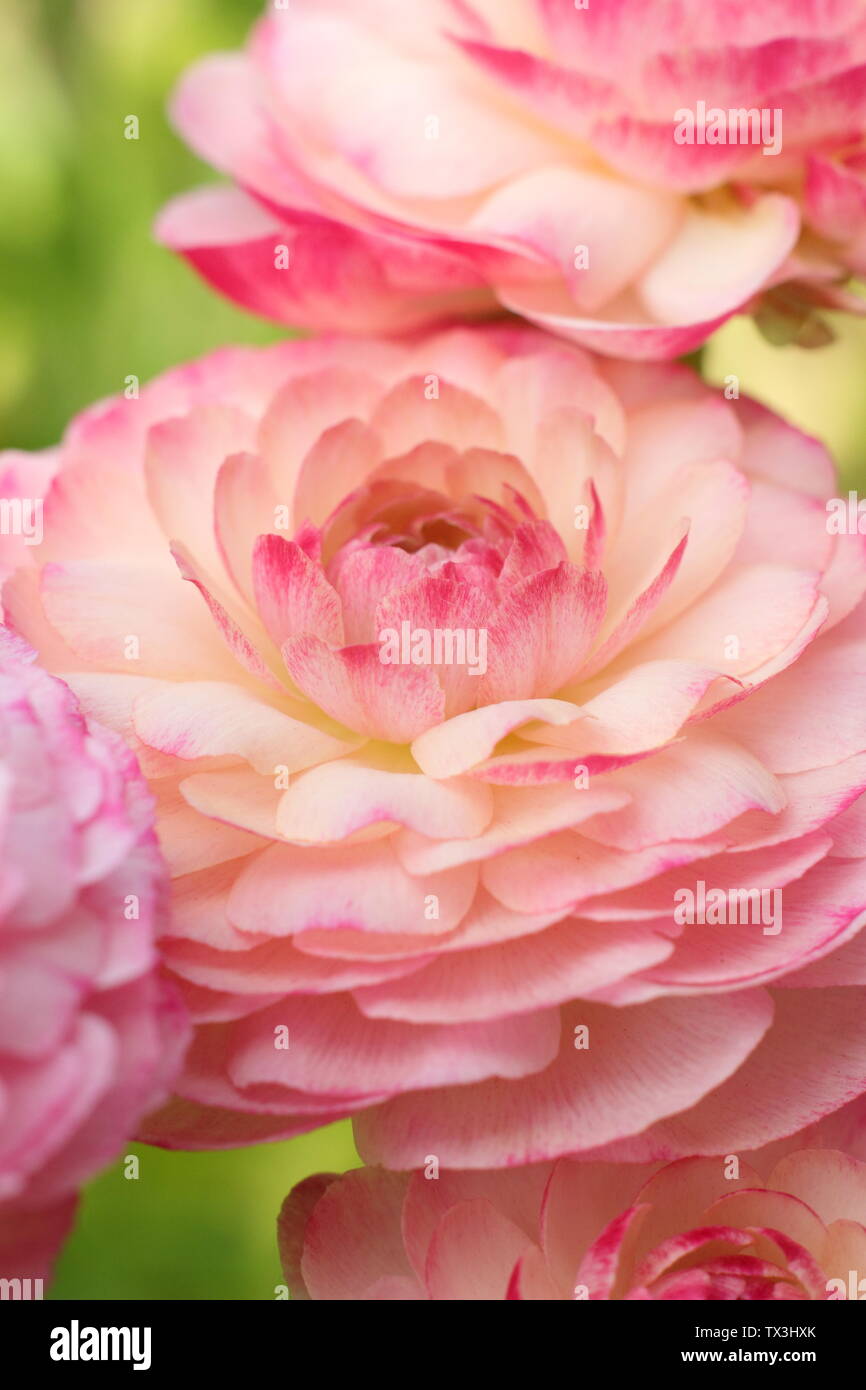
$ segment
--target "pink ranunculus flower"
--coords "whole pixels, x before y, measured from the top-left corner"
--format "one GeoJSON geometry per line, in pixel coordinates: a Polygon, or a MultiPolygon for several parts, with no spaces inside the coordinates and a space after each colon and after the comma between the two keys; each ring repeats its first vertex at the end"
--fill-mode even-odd
{"type": "Polygon", "coordinates": [[[161,950],[184,986],[199,1027],[175,1099],[146,1132],[165,1144],[215,1147],[289,1135],[355,1111],[366,1158],[409,1169],[434,1151],[448,1167],[492,1167],[598,1150],[634,1161],[757,1146],[798,1129],[866,1091],[866,874],[865,539],[827,524],[835,474],[823,449],[753,403],[720,398],[684,367],[621,365],[521,327],[462,330],[413,342],[317,340],[215,354],[78,419],[62,444],[60,469],[46,500],[42,568],[22,567],[3,589],[8,619],[71,684],[87,711],[127,737],[158,800],[158,831],[174,877],[173,922],[161,950]],[[753,894],[744,920],[699,919],[706,894],[753,894]]]}
{"type": "Polygon", "coordinates": [[[66,685],[41,670],[22,641],[4,628],[0,630],[0,1277],[24,1281],[22,1296],[40,1296],[25,1282],[49,1277],[55,1256],[73,1220],[78,1187],[118,1153],[147,1109],[165,1100],[187,1036],[185,1012],[174,987],[156,976],[154,936],[168,903],[168,879],[153,830],[152,801],[128,748],[116,734],[85,720],[66,685]]]}
{"type": "Polygon", "coordinates": [[[511,1170],[397,1173],[378,1168],[353,1170],[341,1177],[319,1173],[299,1184],[285,1199],[277,1226],[284,1275],[293,1298],[309,1300],[666,1300],[671,1301],[866,1299],[866,1163],[836,1149],[814,1147],[792,1150],[770,1165],[734,1155],[683,1158],[658,1169],[566,1159],[511,1170]]]}
{"type": "Polygon", "coordinates": [[[234,181],[179,197],[160,216],[158,237],[188,258],[210,283],[248,308],[283,322],[341,331],[392,331],[507,309],[588,347],[622,357],[662,359],[691,350],[736,311],[755,311],[769,337],[814,345],[829,336],[816,310],[864,307],[844,283],[866,269],[866,22],[861,0],[764,0],[732,6],[729,0],[607,0],[584,7],[565,0],[293,0],[269,8],[243,53],[210,56],[185,75],[173,105],[174,121],[193,149],[234,181]]]}

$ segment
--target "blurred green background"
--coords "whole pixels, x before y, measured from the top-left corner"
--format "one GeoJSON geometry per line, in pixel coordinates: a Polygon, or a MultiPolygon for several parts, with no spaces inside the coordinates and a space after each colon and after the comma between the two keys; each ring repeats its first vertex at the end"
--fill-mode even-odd
{"type": "MultiPolygon", "coordinates": [[[[264,343],[281,332],[233,308],[206,289],[188,268],[151,242],[152,217],[167,197],[210,176],[173,135],[164,117],[165,98],[183,67],[200,54],[239,45],[262,0],[2,0],[0,27],[0,445],[35,448],[54,443],[70,416],[94,399],[117,392],[131,372],[142,378],[226,342],[264,343]],[[139,140],[124,139],[124,119],[138,116],[139,140]]],[[[287,1143],[217,1154],[183,1154],[130,1146],[140,1157],[140,1178],[127,1181],[120,1162],[87,1189],[76,1232],[61,1257],[54,1298],[269,1299],[281,1280],[274,1242],[275,1214],[288,1188],[307,1174],[323,1168],[342,1170],[358,1162],[347,1123],[287,1143]]],[[[844,485],[866,489],[866,324],[840,321],[838,342],[816,353],[768,347],[745,319],[730,323],[705,351],[705,373],[716,382],[736,373],[744,393],[754,394],[827,442],[840,462],[844,485]]]]}

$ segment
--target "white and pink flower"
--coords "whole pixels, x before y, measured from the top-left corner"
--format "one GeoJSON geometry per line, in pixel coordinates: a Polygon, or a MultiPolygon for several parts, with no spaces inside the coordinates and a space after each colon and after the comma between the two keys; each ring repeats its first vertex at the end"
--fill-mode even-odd
{"type": "Polygon", "coordinates": [[[44,510],[44,543],[3,589],[7,619],[74,688],[86,712],[124,734],[158,799],[158,832],[174,878],[174,915],[160,948],[184,989],[198,1027],[174,1101],[145,1129],[159,1143],[203,1148],[287,1136],[353,1112],[367,1160],[410,1169],[434,1152],[447,1167],[509,1166],[578,1153],[641,1161],[753,1148],[803,1127],[866,1091],[866,707],[865,538],[830,533],[825,504],[836,483],[826,451],[750,401],[721,399],[684,368],[615,364],[526,328],[459,331],[406,343],[328,339],[217,353],[78,418],[66,436],[44,510]],[[752,922],[685,923],[675,915],[676,893],[702,883],[723,890],[782,890],[784,929],[771,935],[752,922]],[[487,632],[485,672],[382,659],[381,634],[469,627],[487,632]]]}
{"type": "Polygon", "coordinates": [[[210,283],[248,308],[283,322],[344,331],[389,331],[509,310],[586,346],[622,357],[665,359],[692,350],[735,311],[755,311],[771,336],[819,343],[827,332],[814,315],[821,307],[862,309],[845,282],[866,269],[866,20],[860,0],[684,0],[613,0],[582,6],[566,0],[295,0],[269,9],[243,53],[216,55],[197,64],[183,80],[172,107],[175,123],[194,149],[233,181],[182,196],[167,207],[157,224],[160,239],[186,256],[210,283]]]}

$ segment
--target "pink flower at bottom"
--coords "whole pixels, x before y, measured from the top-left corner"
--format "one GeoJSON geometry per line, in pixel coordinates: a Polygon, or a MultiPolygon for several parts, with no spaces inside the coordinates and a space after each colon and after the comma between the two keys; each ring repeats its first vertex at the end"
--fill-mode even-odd
{"type": "Polygon", "coordinates": [[[48,1278],[57,1251],[72,1222],[78,1187],[118,1154],[145,1112],[163,1098],[176,1070],[187,1034],[186,1016],[174,989],[156,976],[154,938],[167,906],[167,874],[152,830],[152,802],[131,753],[114,733],[85,721],[68,687],[33,664],[33,653],[5,629],[0,629],[0,1277],[23,1280],[48,1278]]]}
{"type": "Polygon", "coordinates": [[[439,1172],[433,1167],[407,1174],[366,1167],[340,1176],[320,1173],[301,1182],[284,1201],[277,1227],[285,1277],[293,1298],[320,1300],[808,1300],[866,1298],[866,1163],[833,1148],[798,1148],[791,1142],[784,1153],[680,1159],[660,1168],[568,1160],[510,1170],[439,1172]]]}

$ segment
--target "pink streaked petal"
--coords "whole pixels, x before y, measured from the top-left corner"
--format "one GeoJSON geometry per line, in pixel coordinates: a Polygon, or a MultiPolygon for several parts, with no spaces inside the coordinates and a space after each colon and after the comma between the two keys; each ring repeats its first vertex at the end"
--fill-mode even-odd
{"type": "Polygon", "coordinates": [[[798,429],[766,407],[751,399],[743,398],[738,402],[738,416],[744,426],[740,464],[749,475],[760,477],[780,487],[794,489],[816,498],[823,506],[827,497],[832,495],[836,482],[836,468],[827,447],[819,440],[798,429]]]}
{"type": "MultiPolygon", "coordinates": [[[[866,789],[866,752],[844,760],[837,764],[779,778],[786,797],[786,806],[777,816],[752,811],[739,820],[734,828],[737,845],[745,850],[780,844],[822,829],[834,845],[830,853],[847,857],[836,841],[841,819],[849,808],[853,808],[866,789]]],[[[861,836],[852,850],[866,849],[866,836],[861,836]]],[[[859,857],[856,852],[849,857],[859,857]]]]}
{"type": "Polygon", "coordinates": [[[174,973],[188,983],[207,991],[212,997],[215,992],[225,991],[224,997],[237,1012],[222,1011],[220,1020],[236,1017],[274,1002],[288,994],[333,994],[411,972],[425,962],[427,957],[397,961],[344,962],[314,956],[297,950],[292,943],[282,939],[252,946],[248,936],[243,945],[244,956],[240,974],[238,950],[219,952],[195,942],[169,941],[162,947],[164,960],[174,973]]]}
{"type": "Polygon", "coordinates": [[[377,644],[353,646],[334,652],[316,636],[308,635],[290,640],[282,649],[286,665],[294,681],[321,709],[345,726],[369,737],[400,743],[410,742],[445,718],[445,696],[432,669],[386,664],[381,661],[382,648],[377,644]]]}
{"type": "Polygon", "coordinates": [[[569,920],[534,935],[502,944],[497,951],[486,947],[449,954],[416,971],[410,980],[356,989],[353,996],[366,1016],[402,1019],[412,1022],[454,1022],[512,1015],[563,1003],[588,994],[637,970],[648,969],[671,954],[674,946],[646,925],[611,925],[569,920]]]}
{"type": "Polygon", "coordinates": [[[757,675],[762,666],[783,653],[787,647],[807,625],[815,609],[820,582],[819,575],[776,565],[757,565],[727,573],[689,609],[634,650],[636,660],[681,657],[715,666],[731,676],[757,675]],[[734,646],[729,639],[736,638],[736,655],[734,646]]]}
{"type": "Polygon", "coordinates": [[[767,194],[756,199],[750,207],[732,207],[721,214],[693,208],[687,212],[680,229],[638,285],[638,295],[651,317],[660,323],[674,325],[709,320],[743,306],[773,276],[791,252],[800,234],[800,211],[795,201],[779,194],[767,194]]]}
{"type": "Polygon", "coordinates": [[[477,1024],[416,1026],[393,1021],[364,1019],[348,995],[294,996],[233,1024],[226,1067],[231,1083],[242,1090],[250,1086],[260,1094],[274,1088],[302,1091],[327,1105],[329,1096],[338,1096],[352,1103],[385,1094],[395,1095],[421,1087],[461,1086],[491,1077],[521,1078],[536,1074],[549,1064],[559,1047],[559,1014],[555,1009],[521,1017],[477,1024]],[[275,1027],[288,1026],[291,1046],[286,1049],[274,1048],[275,1027]]]}
{"type": "Polygon", "coordinates": [[[608,560],[612,571],[605,628],[609,630],[622,620],[659,571],[660,558],[669,552],[684,528],[688,530],[689,542],[670,584],[643,623],[644,636],[664,626],[701,597],[728,566],[740,540],[746,522],[750,491],[748,481],[735,465],[722,461],[685,466],[635,512],[637,501],[628,508],[608,560]]]}
{"type": "Polygon", "coordinates": [[[578,826],[594,817],[616,812],[628,804],[630,793],[603,780],[599,786],[577,789],[573,786],[552,785],[528,788],[502,787],[494,790],[494,814],[492,822],[481,834],[471,838],[432,841],[412,830],[401,830],[394,838],[395,852],[411,874],[434,872],[457,865],[491,859],[518,846],[529,844],[565,828],[578,826]]]}
{"type": "Polygon", "coordinates": [[[530,523],[522,523],[516,530],[499,576],[500,585],[512,585],[538,572],[551,569],[568,559],[563,543],[556,529],[549,522],[538,521],[530,523]]]}
{"type": "Polygon", "coordinates": [[[422,1166],[425,1153],[436,1152],[444,1166],[475,1167],[529,1163],[591,1148],[603,1133],[612,1136],[645,1128],[654,1113],[683,1111],[738,1069],[766,1031],[773,1010],[761,990],[711,999],[660,1001],[623,1011],[591,1004],[577,1005],[563,1012],[563,1045],[556,1060],[543,1073],[513,1083],[488,1082],[471,1090],[428,1091],[390,1101],[358,1118],[355,1137],[365,1162],[387,1161],[396,1166],[422,1166]],[[575,1050],[573,1029],[578,1025],[589,1026],[591,1045],[587,1050],[575,1050]]]}
{"type": "Polygon", "coordinates": [[[566,756],[554,745],[542,746],[492,758],[472,770],[471,775],[474,779],[494,785],[535,787],[560,782],[571,781],[578,787],[577,778],[585,779],[627,765],[641,755],[589,755],[585,757],[566,756]]]}
{"type": "MultiPolygon", "coordinates": [[[[270,475],[263,461],[256,454],[245,452],[226,457],[216,476],[213,503],[215,543],[224,568],[236,588],[252,609],[255,605],[252,578],[252,557],[256,537],[277,527],[279,501],[270,475]]],[[[288,513],[288,499],[284,499],[283,506],[288,513]]]]}
{"type": "Polygon", "coordinates": [[[137,1135],[140,1141],[171,1150],[207,1151],[237,1148],[239,1143],[254,1144],[288,1139],[344,1117],[346,1111],[337,1106],[329,1113],[287,1115],[253,1111],[243,1112],[233,1096],[230,1101],[234,1108],[199,1102],[176,1095],[167,1103],[147,1116],[138,1128],[137,1135]]]}
{"type": "Polygon", "coordinates": [[[431,395],[429,378],[422,375],[409,378],[397,384],[377,405],[370,422],[374,430],[382,437],[385,457],[401,455],[430,440],[451,445],[458,450],[482,448],[500,451],[506,447],[506,438],[501,420],[492,407],[477,395],[442,379],[436,380],[436,395],[431,395]]]}
{"type": "Polygon", "coordinates": [[[625,615],[596,651],[592,654],[580,673],[581,679],[586,680],[596,674],[612,661],[635,637],[670,587],[681,565],[686,549],[688,535],[686,531],[674,548],[658,573],[646,588],[633,602],[625,615]]]}
{"type": "MultiPolygon", "coordinates": [[[[698,924],[687,927],[671,962],[650,970],[647,979],[658,981],[666,990],[677,989],[726,988],[770,982],[822,959],[859,934],[866,923],[866,867],[861,860],[819,862],[812,872],[779,889],[780,897],[773,906],[775,920],[766,934],[760,924],[714,926],[698,924]]],[[[769,866],[764,876],[771,890],[776,886],[769,866]]],[[[716,887],[715,879],[706,879],[707,887],[716,887]]]]}
{"type": "MultiPolygon", "coordinates": [[[[772,1190],[772,1183],[752,1189],[747,1186],[735,1192],[723,1191],[720,1183],[718,1199],[706,1209],[705,1216],[706,1221],[722,1221],[748,1232],[757,1252],[765,1258],[773,1253],[766,1240],[770,1228],[777,1233],[783,1233],[800,1247],[818,1257],[822,1252],[826,1231],[818,1215],[807,1203],[783,1190],[772,1190]]],[[[778,1245],[776,1238],[772,1236],[773,1243],[778,1245]]]]}
{"type": "Polygon", "coordinates": [[[277,1241],[281,1265],[292,1299],[299,1301],[309,1301],[310,1295],[304,1283],[301,1268],[307,1224],[317,1205],[332,1183],[339,1181],[339,1175],[332,1173],[315,1173],[297,1183],[283,1201],[277,1221],[277,1241]]]}
{"type": "Polygon", "coordinates": [[[582,712],[577,705],[554,699],[528,699],[513,701],[503,701],[461,714],[418,736],[412,744],[412,753],[420,768],[429,776],[437,778],[452,777],[466,772],[489,757],[499,741],[526,723],[541,719],[548,725],[569,724],[582,717],[582,712]]]}
{"type": "MultiPolygon", "coordinates": [[[[348,1173],[326,1184],[321,1183],[309,1193],[302,1191],[312,1179],[296,1187],[284,1203],[280,1219],[283,1231],[292,1215],[292,1225],[301,1220],[300,1238],[291,1242],[297,1252],[292,1264],[301,1279],[307,1298],[335,1300],[356,1300],[364,1296],[366,1288],[385,1278],[412,1278],[402,1243],[399,1218],[409,1175],[365,1169],[348,1173]]],[[[286,1235],[281,1239],[281,1251],[286,1251],[286,1235]]]]}
{"type": "Polygon", "coordinates": [[[483,884],[501,904],[518,913],[566,912],[594,896],[641,883],[678,864],[688,864],[717,852],[726,847],[725,839],[669,842],[640,851],[620,851],[571,832],[546,837],[544,841],[498,855],[482,864],[483,884]]]}
{"type": "Polygon", "coordinates": [[[607,1147],[596,1156],[616,1161],[641,1162],[685,1152],[712,1154],[754,1149],[809,1125],[863,1092],[866,1081],[866,990],[855,987],[814,990],[787,990],[775,994],[773,1024],[760,1043],[732,1076],[683,1114],[652,1126],[642,1136],[607,1147]],[[828,1054],[836,1059],[830,1074],[825,1063],[828,1054]],[[796,1087],[783,1082],[783,1078],[796,1077],[796,1087]]]}
{"type": "Polygon", "coordinates": [[[291,638],[311,633],[330,645],[341,646],[344,640],[340,598],[325,578],[320,567],[308,558],[296,543],[276,534],[258,536],[253,550],[252,579],[257,611],[274,643],[280,647],[291,638]]]}
{"type": "MultiPolygon", "coordinates": [[[[382,364],[371,354],[369,372],[350,365],[352,354],[323,354],[319,359],[299,364],[270,401],[259,426],[258,447],[282,503],[293,504],[299,476],[305,460],[327,432],[342,422],[366,420],[383,387],[375,373],[382,364]]],[[[295,515],[295,527],[306,518],[295,515]]],[[[321,485],[327,489],[328,479],[320,479],[321,485]]]]}
{"type": "Polygon", "coordinates": [[[363,422],[355,419],[346,419],[325,429],[301,462],[295,487],[293,514],[297,526],[308,521],[320,526],[345,498],[368,479],[381,459],[381,445],[378,435],[363,422]]]}
{"type": "Polygon", "coordinates": [[[819,155],[808,156],[806,168],[805,205],[808,221],[821,235],[837,241],[847,241],[860,225],[866,211],[866,184],[861,176],[841,164],[819,155]]]}
{"type": "Polygon", "coordinates": [[[395,591],[401,590],[424,574],[424,563],[418,557],[394,546],[370,546],[339,553],[329,569],[329,578],[340,596],[345,627],[345,639],[348,644],[370,643],[377,640],[376,610],[381,602],[395,591]]]}
{"type": "Polygon", "coordinates": [[[573,298],[576,315],[596,314],[644,274],[676,234],[684,215],[681,200],[663,191],[637,186],[598,171],[569,165],[549,165],[516,178],[487,197],[468,223],[470,232],[485,234],[494,245],[523,252],[530,262],[538,262],[565,281],[573,298]],[[577,256],[581,247],[592,248],[584,261],[577,256]]]}
{"type": "Polygon", "coordinates": [[[505,1218],[485,1197],[457,1203],[442,1217],[433,1234],[426,1261],[425,1280],[429,1295],[433,1300],[488,1301],[505,1299],[514,1265],[527,1251],[529,1244],[525,1232],[505,1218]]]}
{"type": "Polygon", "coordinates": [[[362,28],[354,12],[304,13],[278,13],[256,32],[255,54],[272,81],[284,119],[289,121],[305,146],[317,150],[327,146],[339,152],[339,167],[347,176],[355,172],[376,192],[402,199],[461,198],[511,177],[550,155],[555,140],[544,130],[529,127],[506,108],[491,111],[483,85],[464,75],[456,75],[433,55],[394,47],[387,28],[362,28]],[[314,78],[324,52],[335,83],[351,83],[358,109],[355,120],[314,78]],[[428,113],[448,110],[437,139],[425,140],[423,134],[428,113]],[[419,135],[404,142],[390,139],[396,124],[419,135]]]}
{"type": "Polygon", "coordinates": [[[834,552],[835,542],[828,532],[826,511],[822,502],[794,488],[781,486],[760,478],[753,478],[751,484],[745,527],[733,559],[734,565],[752,565],[758,563],[786,564],[792,554],[796,555],[802,568],[825,574],[834,552]]]}
{"type": "Polygon", "coordinates": [[[633,1250],[648,1212],[647,1206],[638,1205],[618,1214],[599,1235],[586,1252],[576,1272],[576,1284],[586,1286],[589,1298],[596,1300],[613,1298],[618,1285],[625,1286],[633,1250]]]}
{"type": "Polygon", "coordinates": [[[470,258],[446,247],[367,233],[325,217],[303,213],[274,217],[239,189],[208,186],[172,199],[162,210],[154,228],[158,241],[183,255],[208,284],[248,310],[281,323],[306,324],[337,333],[391,333],[416,328],[454,312],[473,317],[490,310],[493,301],[470,258]],[[444,284],[449,288],[438,304],[431,297],[444,284]]]}
{"type": "Polygon", "coordinates": [[[554,569],[538,573],[514,585],[498,608],[489,632],[488,671],[481,681],[486,702],[526,699],[556,693],[581,666],[603,618],[606,599],[606,584],[600,572],[583,570],[563,562],[554,569]]]}
{"type": "Polygon", "coordinates": [[[217,474],[226,458],[251,447],[255,437],[255,422],[251,417],[234,408],[209,405],[195,408],[185,416],[172,418],[151,427],[148,433],[144,467],[149,501],[154,514],[162,528],[167,542],[181,538],[204,570],[219,576],[222,566],[213,531],[213,515],[204,501],[212,495],[217,474]]]}
{"type": "MultiPolygon", "coordinates": [[[[435,632],[448,632],[463,636],[463,656],[466,661],[434,666],[435,676],[444,693],[446,717],[451,717],[472,708],[486,696],[484,671],[491,657],[487,639],[494,605],[482,586],[465,581],[461,576],[462,566],[448,563],[435,574],[425,574],[407,586],[391,593],[380,602],[375,613],[376,638],[381,642],[386,632],[401,638],[404,631],[425,633],[432,643],[435,632]]],[[[443,656],[461,656],[461,649],[453,638],[450,650],[443,646],[443,656]]]]}
{"type": "Polygon", "coordinates": [[[211,757],[235,756],[245,758],[259,773],[273,777],[281,766],[291,773],[343,755],[358,746],[356,741],[342,741],[312,725],[294,718],[235,684],[215,682],[186,682],[182,684],[165,683],[135,698],[132,715],[133,729],[146,745],[183,760],[211,757]]]}
{"type": "Polygon", "coordinates": [[[506,1297],[510,1300],[525,1301],[560,1301],[563,1296],[549,1274],[543,1254],[537,1247],[531,1247],[517,1262],[512,1272],[506,1297]]]}
{"type": "Polygon", "coordinates": [[[388,840],[328,850],[277,845],[250,863],[238,877],[227,906],[229,920],[240,929],[283,937],[311,930],[351,929],[373,933],[444,934],[456,928],[472,902],[478,875],[472,866],[464,867],[423,878],[412,878],[401,869],[388,840]],[[426,911],[429,895],[434,894],[439,915],[434,918],[426,911]]]}
{"type": "Polygon", "coordinates": [[[216,679],[230,677],[236,668],[206,612],[194,595],[166,571],[145,567],[106,565],[81,561],[64,566],[48,565],[41,570],[41,596],[47,618],[77,655],[86,662],[117,671],[129,670],[127,638],[138,641],[136,674],[184,679],[208,674],[216,679]]]}
{"type": "Polygon", "coordinates": [[[839,536],[832,557],[824,572],[821,584],[822,593],[828,598],[830,608],[827,625],[827,631],[845,619],[856,610],[866,594],[866,536],[839,536]]]}
{"type": "MultiPolygon", "coordinates": [[[[172,554],[182,577],[196,588],[204,601],[224,645],[242,668],[268,685],[283,688],[282,683],[262,652],[269,654],[266,634],[258,628],[257,622],[251,618],[242,624],[231,612],[215,590],[213,583],[199,568],[186,548],[177,543],[172,548],[172,554]]],[[[195,673],[189,672],[190,676],[203,674],[200,665],[195,673]]],[[[178,595],[173,593],[175,605],[180,601],[178,595]]],[[[173,674],[171,666],[167,670],[173,674]]]]}
{"type": "Polygon", "coordinates": [[[537,1233],[540,1208],[548,1170],[544,1165],[530,1167],[482,1171],[441,1169],[435,1181],[426,1178],[423,1171],[413,1172],[403,1205],[402,1222],[404,1245],[410,1261],[418,1276],[423,1278],[431,1242],[442,1219],[456,1205],[484,1198],[492,1202],[498,1212],[524,1233],[527,1244],[537,1233]]]}
{"type": "Polygon", "coordinates": [[[262,849],[266,843],[256,835],[231,825],[209,820],[194,809],[184,797],[174,779],[164,778],[154,789],[157,802],[157,832],[161,848],[173,877],[208,869],[262,849]]]}
{"type": "MultiPolygon", "coordinates": [[[[741,1157],[736,1175],[732,1175],[723,1155],[710,1158],[687,1157],[673,1161],[660,1169],[642,1167],[637,1170],[643,1180],[638,1182],[635,1200],[646,1205],[649,1210],[634,1253],[636,1259],[641,1260],[674,1233],[705,1224],[707,1211],[722,1193],[726,1196],[745,1188],[758,1189],[763,1186],[761,1178],[753,1166],[741,1157]]],[[[728,1224],[737,1224],[724,1217],[716,1217],[728,1224]]]]}
{"type": "MultiPolygon", "coordinates": [[[[714,854],[687,865],[678,865],[635,887],[621,889],[607,896],[598,896],[582,907],[581,912],[593,920],[622,921],[650,920],[671,914],[677,901],[675,893],[684,886],[696,891],[696,880],[701,879],[710,887],[750,889],[769,885],[784,886],[808,874],[808,870],[825,858],[829,848],[829,836],[820,830],[816,833],[754,852],[732,852],[726,842],[724,853],[714,854]]],[[[677,933],[680,944],[687,933],[677,933]]]]}
{"type": "Polygon", "coordinates": [[[582,833],[615,848],[637,850],[682,838],[711,836],[740,814],[755,808],[778,813],[786,802],[779,782],[758,759],[732,741],[707,731],[693,744],[691,736],[659,752],[654,759],[637,762],[610,775],[606,782],[629,792],[629,806],[582,826],[582,833]]]}
{"type": "Polygon", "coordinates": [[[571,750],[576,754],[624,754],[641,753],[665,744],[676,735],[700,701],[718,674],[715,670],[686,661],[656,661],[633,666],[596,694],[591,694],[583,684],[580,690],[583,720],[568,727],[557,729],[533,726],[522,731],[521,737],[529,741],[571,750]]]}
{"type": "Polygon", "coordinates": [[[651,323],[637,307],[626,316],[624,321],[601,317],[584,317],[574,312],[569,296],[539,295],[511,285],[508,289],[500,288],[498,298],[503,307],[520,315],[538,327],[600,354],[640,361],[667,361],[694,351],[737,310],[735,305],[713,318],[678,326],[651,323]]]}
{"type": "Polygon", "coordinates": [[[172,122],[203,160],[227,174],[238,174],[243,182],[276,200],[296,198],[301,188],[287,171],[272,137],[264,107],[260,100],[257,75],[254,66],[244,54],[218,54],[200,60],[185,72],[171,98],[170,111],[172,122]]]}
{"type": "Polygon", "coordinates": [[[417,773],[370,768],[358,763],[345,760],[326,764],[296,778],[281,799],[277,815],[277,830],[293,842],[324,843],[342,840],[361,829],[381,823],[403,825],[433,839],[449,839],[459,835],[470,838],[483,832],[493,817],[493,798],[489,789],[469,780],[438,782],[417,773]]]}
{"type": "Polygon", "coordinates": [[[866,1164],[850,1155],[837,1151],[822,1149],[818,1151],[805,1150],[783,1156],[771,1171],[768,1180],[769,1186],[799,1198],[810,1206],[825,1225],[842,1220],[855,1221],[866,1227],[866,1164]]]}
{"type": "Polygon", "coordinates": [[[796,773],[837,763],[866,749],[866,710],[857,693],[866,674],[866,644],[858,637],[847,640],[841,626],[828,638],[810,647],[793,665],[712,721],[778,773],[796,773]],[[815,719],[815,710],[824,711],[825,718],[815,719]]]}
{"type": "Polygon", "coordinates": [[[276,828],[276,814],[281,794],[276,790],[274,774],[262,775],[249,766],[234,766],[216,771],[194,773],[181,781],[179,790],[183,800],[201,816],[205,823],[211,822],[244,831],[269,840],[279,838],[276,828]]]}

